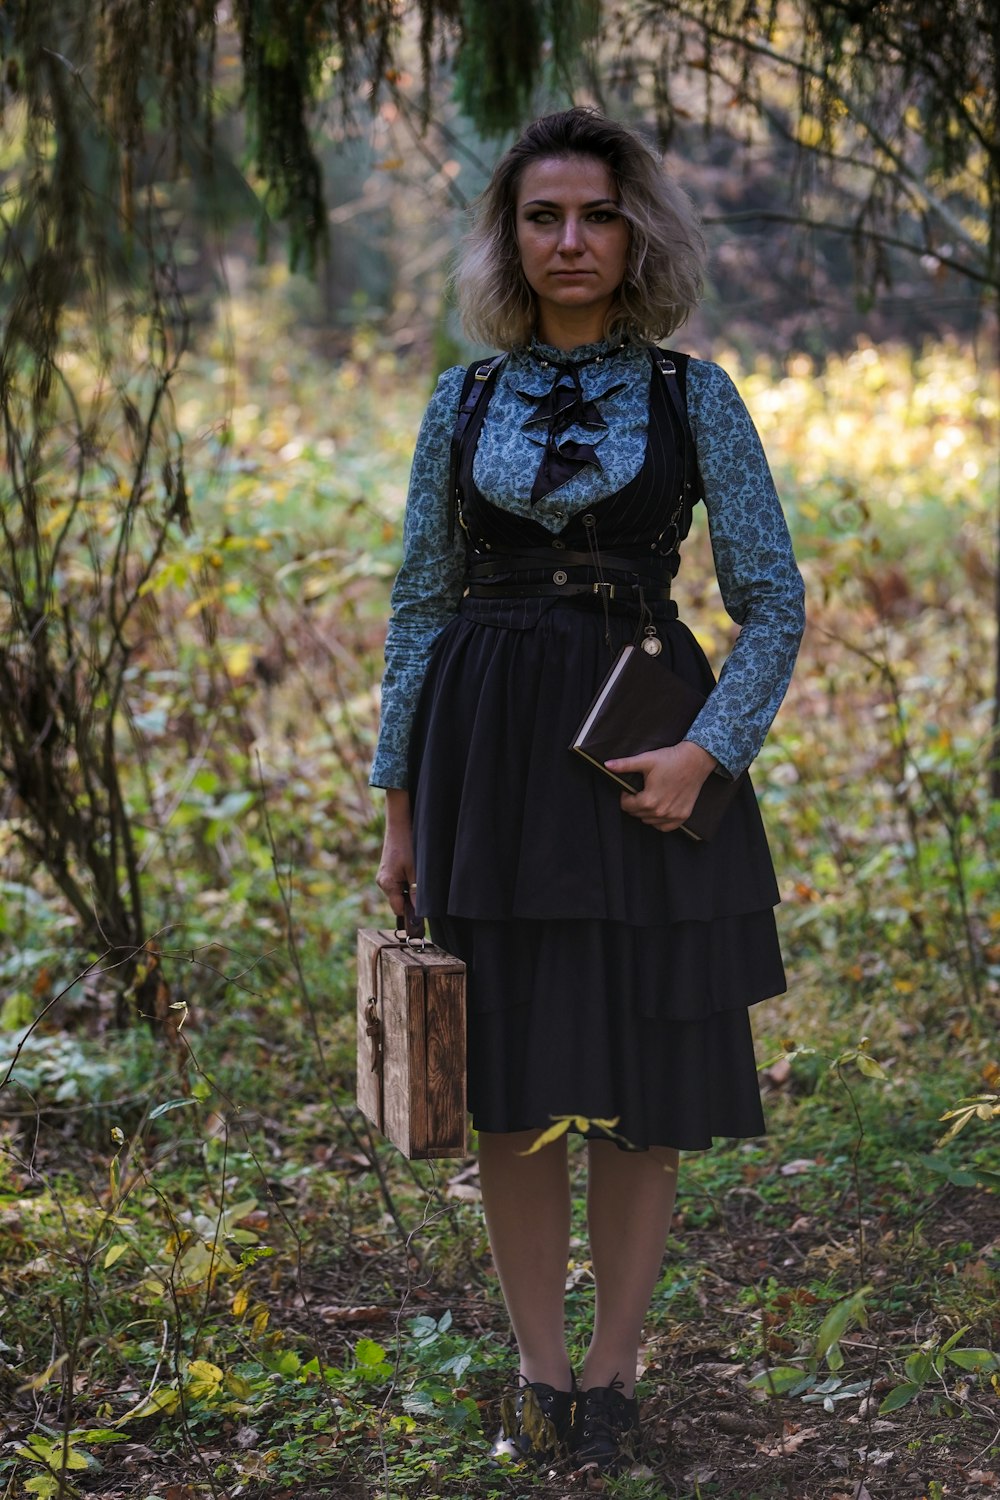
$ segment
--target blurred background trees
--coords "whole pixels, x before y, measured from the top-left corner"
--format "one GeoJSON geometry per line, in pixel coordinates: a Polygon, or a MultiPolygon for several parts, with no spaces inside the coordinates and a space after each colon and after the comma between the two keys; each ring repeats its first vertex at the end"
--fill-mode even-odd
{"type": "MultiPolygon", "coordinates": [[[[988,0],[962,0],[947,11],[921,0],[882,7],[794,0],[761,8],[731,0],[546,0],[308,0],[162,1],[23,0],[0,14],[3,256],[0,403],[5,445],[0,578],[0,761],[5,783],[3,812],[29,860],[45,868],[91,943],[119,955],[127,978],[150,933],[143,891],[154,857],[139,790],[125,788],[149,730],[137,693],[162,622],[164,560],[192,524],[190,448],[221,466],[233,428],[223,410],[209,436],[188,427],[185,386],[209,346],[234,358],[244,333],[227,311],[231,298],[278,276],[288,322],[309,330],[327,360],[345,359],[373,329],[382,347],[435,367],[467,354],[445,298],[448,261],[471,201],[507,135],[532,112],[587,101],[647,130],[705,213],[714,248],[710,293],[689,337],[707,351],[722,342],[746,361],[799,351],[817,361],[866,339],[981,338],[996,326],[1000,176],[997,116],[1000,19],[988,0]]],[[[193,611],[207,650],[214,646],[215,606],[193,611]]],[[[212,552],[192,563],[207,588],[212,552]]]]}

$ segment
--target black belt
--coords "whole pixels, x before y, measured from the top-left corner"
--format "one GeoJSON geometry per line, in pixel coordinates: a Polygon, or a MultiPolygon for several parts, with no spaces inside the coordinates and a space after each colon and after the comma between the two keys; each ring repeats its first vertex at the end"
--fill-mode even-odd
{"type": "Polygon", "coordinates": [[[588,595],[610,599],[661,604],[670,602],[672,574],[664,559],[645,557],[632,558],[602,553],[598,556],[566,549],[540,548],[520,553],[499,553],[487,559],[478,557],[468,561],[465,581],[466,591],[473,598],[577,597],[588,595]],[[537,576],[550,568],[552,572],[547,578],[537,576]]]}
{"type": "Polygon", "coordinates": [[[467,582],[465,593],[472,598],[504,598],[602,596],[609,600],[625,600],[661,604],[671,602],[671,589],[616,581],[570,582],[564,572],[560,582],[558,569],[551,580],[525,583],[500,580],[490,583],[467,582]]]}

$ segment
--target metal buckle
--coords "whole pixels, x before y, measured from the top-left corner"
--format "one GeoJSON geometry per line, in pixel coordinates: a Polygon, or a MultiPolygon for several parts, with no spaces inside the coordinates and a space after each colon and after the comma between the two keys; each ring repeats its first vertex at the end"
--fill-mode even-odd
{"type": "Polygon", "coordinates": [[[593,585],[593,592],[596,596],[602,588],[607,591],[606,597],[613,600],[616,596],[616,584],[609,582],[595,582],[593,585]]]}

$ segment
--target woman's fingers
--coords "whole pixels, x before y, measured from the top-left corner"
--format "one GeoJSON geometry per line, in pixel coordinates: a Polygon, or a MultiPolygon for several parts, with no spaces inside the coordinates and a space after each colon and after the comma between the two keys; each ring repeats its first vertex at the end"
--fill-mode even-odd
{"type": "Polygon", "coordinates": [[[676,746],[665,747],[630,757],[616,758],[607,762],[608,768],[620,772],[640,772],[645,783],[639,792],[622,794],[620,805],[623,811],[660,831],[672,831],[680,827],[690,815],[701,787],[715,763],[713,758],[698,745],[685,741],[676,746]]]}
{"type": "Polygon", "coordinates": [[[389,901],[394,912],[398,915],[403,915],[403,895],[408,892],[412,898],[416,889],[415,882],[408,876],[380,871],[376,879],[377,884],[389,901]]]}
{"type": "Polygon", "coordinates": [[[376,877],[376,883],[387,899],[394,914],[398,917],[402,917],[404,913],[403,893],[408,891],[412,899],[416,893],[415,867],[411,854],[399,854],[387,847],[384,852],[376,877]]]}

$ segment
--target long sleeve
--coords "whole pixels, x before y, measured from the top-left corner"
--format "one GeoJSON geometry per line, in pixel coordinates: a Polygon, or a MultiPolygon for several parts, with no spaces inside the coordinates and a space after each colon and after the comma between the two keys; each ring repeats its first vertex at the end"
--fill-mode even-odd
{"type": "Polygon", "coordinates": [[[788,530],[756,429],[731,380],[718,365],[692,360],[688,368],[688,409],[697,447],[717,576],[725,608],[742,629],[713,691],[686,736],[707,749],[733,777],[747,768],[758,753],[788,687],[805,622],[803,583],[793,555],[788,530]]]}
{"type": "Polygon", "coordinates": [[[459,527],[453,543],[448,542],[448,485],[451,442],[465,371],[455,366],[441,375],[421,423],[412,464],[404,523],[404,559],[391,593],[392,614],[386,640],[386,665],[381,694],[381,725],[370,780],[375,787],[407,787],[407,758],[410,729],[433,643],[460,603],[464,570],[464,539],[459,527]]]}

